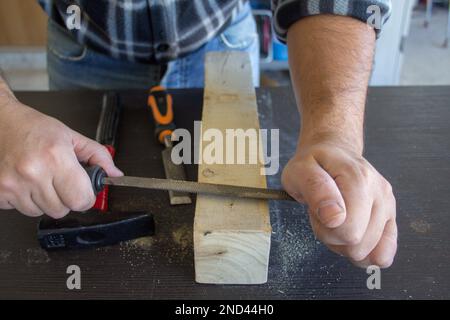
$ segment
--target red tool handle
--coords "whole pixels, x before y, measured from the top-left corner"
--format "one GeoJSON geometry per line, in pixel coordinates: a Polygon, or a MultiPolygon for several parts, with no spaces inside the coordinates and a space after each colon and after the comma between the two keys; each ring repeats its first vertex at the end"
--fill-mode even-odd
{"type": "MultiPolygon", "coordinates": [[[[92,209],[96,209],[104,213],[108,212],[108,198],[109,190],[108,186],[105,186],[103,190],[99,193],[98,193],[95,204],[92,209]]],[[[109,145],[105,145],[105,146],[111,155],[113,159],[115,155],[115,150],[113,146],[109,145]]]]}

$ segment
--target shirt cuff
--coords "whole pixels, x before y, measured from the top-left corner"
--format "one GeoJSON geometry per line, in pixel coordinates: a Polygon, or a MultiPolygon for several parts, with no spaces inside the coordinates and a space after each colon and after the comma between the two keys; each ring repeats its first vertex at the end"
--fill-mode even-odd
{"type": "Polygon", "coordinates": [[[329,14],[347,16],[355,18],[368,24],[373,27],[379,37],[383,26],[391,15],[392,5],[391,0],[272,0],[272,5],[274,29],[276,35],[279,40],[286,43],[287,32],[290,26],[299,20],[305,17],[322,14],[329,14]]]}

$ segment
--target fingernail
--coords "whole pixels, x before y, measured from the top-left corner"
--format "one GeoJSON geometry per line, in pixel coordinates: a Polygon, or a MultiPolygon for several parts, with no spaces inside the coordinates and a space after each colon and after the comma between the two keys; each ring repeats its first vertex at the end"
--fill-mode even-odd
{"type": "Polygon", "coordinates": [[[332,228],[335,227],[341,223],[340,219],[339,218],[344,212],[344,210],[337,202],[332,200],[333,201],[325,201],[321,203],[319,208],[318,211],[318,216],[321,222],[327,226],[332,228]]]}

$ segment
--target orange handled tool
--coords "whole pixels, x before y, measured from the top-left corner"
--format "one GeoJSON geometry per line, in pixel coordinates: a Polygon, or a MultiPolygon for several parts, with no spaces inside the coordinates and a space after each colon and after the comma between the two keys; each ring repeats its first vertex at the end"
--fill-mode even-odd
{"type": "MultiPolygon", "coordinates": [[[[167,179],[186,180],[186,175],[182,164],[174,164],[171,158],[171,154],[173,145],[171,138],[176,127],[174,123],[174,113],[172,96],[161,86],[156,86],[150,90],[148,98],[148,105],[152,112],[155,125],[155,136],[158,141],[165,146],[164,150],[162,152],[162,158],[165,174],[167,179]]],[[[177,192],[169,190],[170,203],[173,205],[187,204],[191,203],[191,201],[189,193],[183,192],[177,192]]]]}
{"type": "Polygon", "coordinates": [[[152,112],[155,123],[155,135],[158,141],[162,144],[167,145],[168,141],[171,135],[176,128],[173,122],[174,115],[173,108],[173,101],[171,95],[167,93],[164,87],[160,86],[156,86],[151,89],[148,98],[148,105],[152,112]]]}

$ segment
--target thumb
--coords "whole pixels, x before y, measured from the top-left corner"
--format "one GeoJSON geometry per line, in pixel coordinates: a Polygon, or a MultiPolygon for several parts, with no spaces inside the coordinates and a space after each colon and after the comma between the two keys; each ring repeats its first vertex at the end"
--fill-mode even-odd
{"type": "Polygon", "coordinates": [[[333,178],[313,159],[308,161],[299,161],[290,163],[283,174],[283,183],[286,191],[292,195],[301,195],[308,205],[312,214],[326,227],[331,228],[336,228],[343,224],[346,218],[346,212],[345,203],[341,194],[333,178]]]}
{"type": "Polygon", "coordinates": [[[107,175],[111,177],[116,177],[123,176],[123,172],[116,167],[113,160],[111,155],[108,151],[107,148],[97,142],[82,135],[74,131],[73,132],[73,141],[74,151],[77,157],[80,162],[88,163],[90,165],[97,165],[104,169],[107,175]]]}

